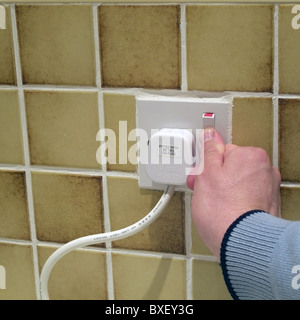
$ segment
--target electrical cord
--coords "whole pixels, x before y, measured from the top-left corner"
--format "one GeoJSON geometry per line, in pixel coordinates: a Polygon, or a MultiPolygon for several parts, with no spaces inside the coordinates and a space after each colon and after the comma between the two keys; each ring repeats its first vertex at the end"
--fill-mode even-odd
{"type": "Polygon", "coordinates": [[[152,210],[143,218],[137,222],[129,226],[119,230],[98,234],[91,235],[79,238],[71,241],[67,243],[58,249],[49,257],[44,266],[41,273],[40,283],[40,287],[42,300],[49,300],[48,285],[50,274],[53,268],[58,261],[65,255],[71,251],[76,249],[82,247],[90,245],[102,243],[108,241],[113,241],[122,239],[130,236],[139,232],[148,226],[152,223],[157,219],[168,204],[175,190],[175,186],[168,185],[166,189],[158,202],[152,210]]]}

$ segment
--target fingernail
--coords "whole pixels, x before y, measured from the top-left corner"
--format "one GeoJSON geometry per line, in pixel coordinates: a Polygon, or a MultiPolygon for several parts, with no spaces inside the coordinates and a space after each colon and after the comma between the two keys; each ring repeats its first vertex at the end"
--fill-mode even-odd
{"type": "Polygon", "coordinates": [[[205,129],[204,132],[204,142],[205,142],[209,141],[213,139],[215,134],[215,130],[213,129],[205,129]]]}

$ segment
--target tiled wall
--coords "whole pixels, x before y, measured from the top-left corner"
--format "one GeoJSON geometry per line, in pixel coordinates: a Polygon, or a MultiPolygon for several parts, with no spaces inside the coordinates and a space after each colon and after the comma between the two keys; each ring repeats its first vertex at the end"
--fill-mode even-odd
{"type": "MultiPolygon", "coordinates": [[[[299,149],[300,93],[300,30],[294,30],[291,25],[291,5],[255,4],[195,4],[101,5],[97,3],[76,4],[28,5],[11,3],[6,5],[7,28],[0,31],[0,264],[6,268],[6,289],[0,289],[0,299],[40,299],[39,286],[39,274],[48,256],[63,243],[84,235],[119,229],[137,221],[153,207],[161,195],[159,191],[139,190],[135,164],[109,164],[102,167],[96,160],[96,152],[100,144],[95,138],[99,128],[109,128],[118,131],[119,121],[127,121],[128,132],[135,127],[135,95],[141,90],[162,89],[180,91],[233,92],[233,143],[260,146],[267,151],[274,165],[280,168],[282,175],[282,215],[287,219],[300,220],[300,153],[299,149]]],[[[177,192],[160,218],[147,229],[129,238],[111,243],[96,245],[71,252],[56,265],[49,282],[50,298],[58,299],[230,299],[218,263],[196,234],[190,215],[190,193],[177,192]]]]}

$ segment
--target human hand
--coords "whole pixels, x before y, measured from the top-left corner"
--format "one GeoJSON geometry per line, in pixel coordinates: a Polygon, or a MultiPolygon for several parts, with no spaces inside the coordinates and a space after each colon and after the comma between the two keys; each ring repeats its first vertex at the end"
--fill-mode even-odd
{"type": "Polygon", "coordinates": [[[193,169],[187,179],[187,185],[193,190],[192,203],[192,217],[199,235],[215,256],[219,259],[221,243],[225,233],[230,225],[241,215],[251,210],[264,210],[272,215],[280,217],[280,187],[281,177],[279,171],[271,165],[268,155],[263,149],[254,147],[241,147],[231,144],[225,144],[220,134],[215,130],[207,127],[204,131],[204,171],[199,175],[197,175],[197,168],[193,169]]]}

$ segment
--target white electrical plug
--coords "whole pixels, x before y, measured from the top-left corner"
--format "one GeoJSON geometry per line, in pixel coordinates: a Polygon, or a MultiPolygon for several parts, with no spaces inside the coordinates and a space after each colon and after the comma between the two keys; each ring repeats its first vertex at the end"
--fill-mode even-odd
{"type": "Polygon", "coordinates": [[[190,171],[195,165],[195,140],[191,131],[186,129],[180,129],[164,128],[152,135],[149,141],[148,148],[148,162],[146,165],[146,171],[151,180],[156,183],[172,185],[185,185],[187,177],[190,171]]]}

